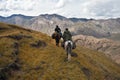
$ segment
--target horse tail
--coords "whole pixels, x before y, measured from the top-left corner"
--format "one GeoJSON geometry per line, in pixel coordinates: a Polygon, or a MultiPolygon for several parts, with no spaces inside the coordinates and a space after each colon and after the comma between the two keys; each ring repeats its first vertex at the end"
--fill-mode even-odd
{"type": "Polygon", "coordinates": [[[67,53],[70,54],[71,54],[72,48],[72,46],[70,42],[68,42],[67,49],[67,53]]]}
{"type": "Polygon", "coordinates": [[[70,42],[69,42],[67,47],[67,51],[68,61],[72,60],[71,59],[71,56],[72,46],[70,42]]]}
{"type": "Polygon", "coordinates": [[[71,47],[71,43],[69,41],[68,46],[70,49],[71,47]]]}

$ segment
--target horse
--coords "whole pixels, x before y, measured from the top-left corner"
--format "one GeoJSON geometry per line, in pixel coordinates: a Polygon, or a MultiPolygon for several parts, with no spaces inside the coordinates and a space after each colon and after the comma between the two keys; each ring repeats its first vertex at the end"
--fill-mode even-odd
{"type": "Polygon", "coordinates": [[[65,50],[67,54],[67,60],[70,61],[71,60],[71,56],[73,47],[73,41],[69,40],[67,41],[65,41],[64,46],[65,50]]]}
{"type": "Polygon", "coordinates": [[[55,39],[56,43],[56,46],[59,46],[59,44],[61,37],[62,37],[60,33],[56,32],[55,31],[52,35],[52,38],[55,39]]]}

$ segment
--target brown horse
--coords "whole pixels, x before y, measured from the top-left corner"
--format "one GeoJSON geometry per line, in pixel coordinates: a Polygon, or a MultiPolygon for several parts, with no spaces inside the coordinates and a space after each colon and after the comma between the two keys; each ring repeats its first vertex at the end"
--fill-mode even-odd
{"type": "Polygon", "coordinates": [[[59,46],[60,38],[61,40],[61,35],[59,33],[55,32],[52,34],[52,38],[55,39],[56,43],[56,46],[59,46]]]}

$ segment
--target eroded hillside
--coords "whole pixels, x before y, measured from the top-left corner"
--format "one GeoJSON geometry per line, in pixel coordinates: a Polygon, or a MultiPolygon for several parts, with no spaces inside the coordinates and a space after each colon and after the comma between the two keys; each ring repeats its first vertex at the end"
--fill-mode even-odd
{"type": "Polygon", "coordinates": [[[15,25],[0,23],[0,80],[120,80],[120,66],[116,64],[110,59],[106,57],[103,53],[101,53],[78,46],[77,47],[73,52],[74,53],[71,61],[69,62],[66,61],[66,54],[63,48],[59,47],[56,47],[53,40],[48,36],[46,34],[42,34],[42,33],[30,30],[21,28],[15,25]]]}
{"type": "Polygon", "coordinates": [[[72,38],[76,41],[77,45],[80,45],[90,49],[96,50],[102,52],[106,53],[104,54],[106,55],[112,59],[117,63],[120,64],[120,41],[115,41],[104,38],[99,38],[101,39],[97,38],[96,38],[92,36],[78,35],[76,36],[75,36],[72,38]]]}

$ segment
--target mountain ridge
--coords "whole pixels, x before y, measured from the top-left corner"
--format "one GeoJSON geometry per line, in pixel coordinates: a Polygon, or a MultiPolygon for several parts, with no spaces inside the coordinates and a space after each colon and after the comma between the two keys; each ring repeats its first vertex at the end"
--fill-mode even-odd
{"type": "Polygon", "coordinates": [[[75,40],[77,45],[80,45],[87,48],[95,50],[101,52],[105,53],[105,55],[109,57],[117,63],[120,64],[120,53],[119,55],[120,47],[120,41],[116,41],[115,43],[115,41],[104,38],[99,39],[91,36],[79,35],[76,36],[75,37],[74,35],[73,40],[75,40]]]}
{"type": "Polygon", "coordinates": [[[55,26],[55,25],[59,25],[61,28],[63,32],[65,28],[69,28],[75,36],[76,35],[83,34],[92,36],[100,38],[98,37],[111,37],[111,35],[118,33],[120,33],[120,26],[119,28],[120,22],[120,18],[116,18],[104,19],[95,20],[95,19],[77,18],[67,18],[63,16],[56,14],[42,14],[38,16],[26,16],[19,14],[13,14],[15,15],[11,15],[9,19],[9,17],[6,18],[2,17],[5,19],[0,19],[1,22],[3,22],[19,25],[29,29],[31,29],[45,33],[49,35],[51,35],[54,30],[55,26]],[[94,34],[98,34],[99,35],[94,35],[94,34]],[[89,29],[88,30],[88,31],[85,30],[89,29]],[[44,30],[43,28],[44,26],[44,30]]]}

